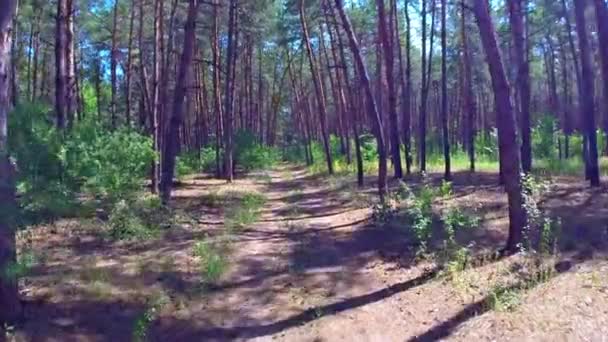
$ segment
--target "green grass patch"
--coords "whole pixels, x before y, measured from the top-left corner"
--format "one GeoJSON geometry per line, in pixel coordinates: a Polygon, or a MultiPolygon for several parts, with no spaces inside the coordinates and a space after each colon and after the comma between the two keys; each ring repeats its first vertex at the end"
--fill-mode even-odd
{"type": "Polygon", "coordinates": [[[193,254],[198,260],[199,270],[203,284],[212,284],[217,282],[226,271],[228,267],[228,257],[227,259],[228,246],[226,243],[220,242],[199,241],[195,244],[193,254]]]}
{"type": "Polygon", "coordinates": [[[246,193],[243,197],[238,200],[226,210],[224,219],[225,221],[225,227],[230,231],[238,231],[244,229],[248,226],[258,221],[261,215],[261,210],[267,200],[265,196],[259,193],[246,193]]]}

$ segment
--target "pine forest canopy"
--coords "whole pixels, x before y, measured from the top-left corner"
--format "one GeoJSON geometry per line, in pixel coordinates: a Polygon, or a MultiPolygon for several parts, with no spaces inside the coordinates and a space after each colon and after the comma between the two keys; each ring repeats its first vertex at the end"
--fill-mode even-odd
{"type": "MultiPolygon", "coordinates": [[[[526,210],[526,176],[536,172],[564,173],[568,165],[595,188],[606,173],[608,150],[608,3],[604,0],[106,0],[4,0],[0,6],[0,195],[2,212],[20,212],[23,200],[43,184],[56,184],[57,193],[88,193],[116,204],[147,181],[165,206],[171,202],[176,181],[188,166],[232,183],[239,172],[264,167],[278,160],[301,163],[331,175],[350,170],[361,188],[372,174],[381,204],[390,203],[392,178],[407,180],[410,174],[442,171],[447,182],[458,172],[498,172],[509,203],[509,232],[505,252],[517,251],[533,218],[526,210]]],[[[6,214],[0,220],[0,268],[16,260],[14,221],[6,214]]],[[[3,276],[0,280],[0,308],[9,307],[15,310],[0,310],[0,322],[14,320],[19,306],[16,281],[3,276]]]]}

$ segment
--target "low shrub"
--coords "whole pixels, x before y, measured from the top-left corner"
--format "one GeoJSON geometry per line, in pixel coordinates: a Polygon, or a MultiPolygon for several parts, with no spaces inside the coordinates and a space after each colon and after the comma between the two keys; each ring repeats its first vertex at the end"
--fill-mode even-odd
{"type": "Polygon", "coordinates": [[[234,153],[234,157],[235,165],[247,171],[256,170],[266,168],[270,168],[281,160],[281,156],[280,151],[273,147],[266,146],[259,143],[257,138],[251,131],[241,130],[235,134],[234,144],[235,148],[234,153]]]}
{"type": "Polygon", "coordinates": [[[109,215],[108,223],[110,228],[109,233],[110,238],[117,240],[151,239],[159,237],[163,230],[172,225],[172,214],[169,208],[163,206],[158,197],[152,196],[148,196],[132,201],[122,200],[116,203],[109,215]]]}

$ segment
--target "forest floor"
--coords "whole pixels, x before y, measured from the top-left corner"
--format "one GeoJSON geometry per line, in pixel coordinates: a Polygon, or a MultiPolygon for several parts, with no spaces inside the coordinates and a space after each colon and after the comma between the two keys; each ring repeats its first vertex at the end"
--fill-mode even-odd
{"type": "MultiPolygon", "coordinates": [[[[503,259],[488,258],[451,277],[436,271],[434,263],[416,258],[406,235],[399,227],[375,227],[370,220],[370,199],[374,197],[374,178],[367,179],[368,188],[358,189],[351,177],[321,177],[308,174],[305,168],[283,165],[271,171],[251,174],[229,185],[202,175],[186,178],[175,193],[175,206],[189,217],[159,240],[127,242],[109,242],[96,233],[96,221],[65,220],[21,234],[19,243],[40,253],[44,259],[20,285],[26,305],[26,320],[12,335],[16,341],[130,341],[138,325],[146,327],[148,341],[226,341],[230,340],[327,341],[431,341],[440,339],[483,341],[575,341],[603,341],[608,335],[608,189],[591,189],[576,178],[554,178],[541,201],[543,211],[562,218],[562,252],[552,262],[558,270],[551,277],[524,290],[502,286],[504,279],[515,277],[529,265],[519,255],[503,259]],[[259,192],[268,198],[256,223],[227,234],[222,219],[233,193],[259,192]],[[229,268],[215,285],[204,287],[193,248],[198,240],[225,241],[229,268]],[[150,309],[151,298],[161,299],[163,305],[150,309]]],[[[455,174],[452,197],[435,202],[436,207],[451,205],[477,208],[482,218],[481,228],[462,238],[464,244],[475,240],[474,253],[500,248],[506,239],[506,196],[497,182],[497,174],[455,174]]],[[[420,177],[411,177],[407,184],[420,184],[420,177]]],[[[438,183],[439,175],[430,175],[438,183]]]]}

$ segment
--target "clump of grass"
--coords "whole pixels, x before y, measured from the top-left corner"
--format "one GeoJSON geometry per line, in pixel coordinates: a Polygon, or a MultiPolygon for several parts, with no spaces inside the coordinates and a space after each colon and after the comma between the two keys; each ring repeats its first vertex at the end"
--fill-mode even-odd
{"type": "Polygon", "coordinates": [[[214,243],[206,241],[199,241],[195,244],[193,254],[198,260],[200,275],[204,284],[212,284],[218,281],[228,268],[227,251],[228,246],[222,243],[214,243]]]}
{"type": "Polygon", "coordinates": [[[488,295],[485,300],[485,304],[488,309],[503,312],[515,310],[521,303],[521,297],[529,290],[539,285],[548,281],[555,276],[556,272],[553,266],[541,264],[534,266],[530,259],[526,259],[524,267],[528,272],[518,275],[517,280],[513,285],[497,284],[490,290],[488,295]]]}
{"type": "Polygon", "coordinates": [[[227,209],[225,215],[225,226],[230,231],[237,231],[243,229],[259,220],[261,213],[261,209],[266,202],[266,198],[264,195],[257,193],[247,193],[235,204],[227,209]]]}

